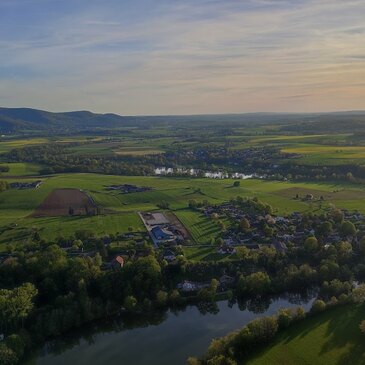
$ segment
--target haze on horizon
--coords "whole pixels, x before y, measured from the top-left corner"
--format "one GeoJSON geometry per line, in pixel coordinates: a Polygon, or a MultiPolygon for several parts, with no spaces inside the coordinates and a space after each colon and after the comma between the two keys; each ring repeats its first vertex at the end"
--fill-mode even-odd
{"type": "Polygon", "coordinates": [[[13,107],[25,106],[55,111],[87,109],[98,112],[112,112],[125,115],[154,114],[238,113],[259,111],[308,112],[365,109],[365,0],[250,0],[244,1],[188,0],[0,0],[0,98],[2,106],[13,107]]]}

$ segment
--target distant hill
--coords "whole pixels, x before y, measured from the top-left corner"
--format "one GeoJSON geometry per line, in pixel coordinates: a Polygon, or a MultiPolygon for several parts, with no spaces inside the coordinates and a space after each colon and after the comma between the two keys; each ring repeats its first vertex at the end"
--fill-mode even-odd
{"type": "Polygon", "coordinates": [[[58,113],[54,113],[46,111],[27,108],[0,108],[0,132],[5,133],[19,131],[53,131],[78,131],[99,128],[114,128],[122,126],[128,121],[131,123],[133,118],[120,116],[115,114],[96,114],[86,111],[81,111],[58,113]]]}
{"type": "Polygon", "coordinates": [[[36,133],[43,134],[62,133],[67,134],[71,133],[113,129],[132,126],[147,129],[158,125],[162,126],[173,123],[182,126],[189,123],[189,128],[197,127],[203,125],[220,125],[223,129],[240,125],[253,125],[278,124],[282,126],[282,130],[289,132],[295,130],[305,133],[312,132],[314,128],[319,131],[340,131],[363,130],[365,126],[365,111],[357,111],[326,113],[262,113],[199,115],[137,116],[122,116],[110,113],[104,114],[97,114],[87,111],[61,112],[57,113],[28,108],[0,108],[0,133],[6,134],[11,133],[36,133]]]}

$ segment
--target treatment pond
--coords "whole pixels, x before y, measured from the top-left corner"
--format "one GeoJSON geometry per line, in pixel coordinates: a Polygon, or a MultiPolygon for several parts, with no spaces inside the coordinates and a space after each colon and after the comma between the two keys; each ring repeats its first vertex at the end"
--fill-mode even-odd
{"type": "Polygon", "coordinates": [[[116,364],[137,365],[184,365],[189,356],[198,356],[204,353],[213,338],[223,336],[232,331],[240,328],[258,316],[271,315],[275,313],[281,308],[295,307],[301,305],[308,311],[313,300],[313,295],[288,295],[264,300],[258,302],[230,303],[223,301],[206,306],[188,306],[182,310],[172,311],[150,315],[140,315],[133,317],[115,319],[96,323],[48,342],[29,359],[25,364],[54,365],[74,364],[83,365],[112,365],[116,364]]]}

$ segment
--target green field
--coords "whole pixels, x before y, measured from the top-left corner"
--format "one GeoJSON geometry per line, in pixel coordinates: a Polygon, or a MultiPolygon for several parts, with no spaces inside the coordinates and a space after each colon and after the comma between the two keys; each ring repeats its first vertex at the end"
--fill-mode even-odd
{"type": "Polygon", "coordinates": [[[184,254],[187,259],[191,261],[223,261],[225,260],[237,258],[236,254],[231,255],[227,254],[221,254],[217,252],[217,246],[208,247],[204,246],[198,246],[196,247],[185,247],[183,248],[184,254]]]}
{"type": "Polygon", "coordinates": [[[251,359],[244,364],[249,365],[356,365],[365,364],[365,335],[360,332],[359,328],[359,324],[365,317],[365,306],[349,306],[341,306],[318,315],[306,319],[294,325],[287,330],[279,334],[272,345],[258,353],[251,359]]]}
{"type": "Polygon", "coordinates": [[[209,244],[220,232],[220,227],[211,219],[206,217],[198,212],[192,211],[187,209],[185,210],[179,210],[175,212],[176,215],[179,219],[189,230],[195,242],[202,244],[209,244]]]}
{"type": "MultiPolygon", "coordinates": [[[[219,204],[237,196],[248,197],[256,197],[272,205],[275,209],[276,214],[284,215],[296,211],[320,211],[333,204],[340,208],[355,209],[365,213],[365,187],[346,183],[298,183],[255,180],[242,180],[240,187],[233,187],[233,180],[196,179],[185,178],[117,176],[75,173],[55,175],[50,177],[40,177],[44,182],[38,189],[26,190],[15,190],[11,189],[0,193],[0,243],[4,244],[9,241],[21,242],[23,238],[17,231],[26,230],[33,227],[39,229],[42,238],[49,239],[61,235],[70,235],[75,229],[89,229],[98,234],[121,232],[126,231],[129,225],[140,229],[144,229],[139,223],[138,211],[149,211],[158,209],[157,205],[163,201],[168,202],[173,211],[190,232],[195,242],[201,244],[209,243],[220,234],[218,225],[198,212],[187,209],[189,200],[194,199],[199,201],[207,200],[212,204],[219,204]],[[60,188],[76,188],[87,192],[104,212],[102,216],[81,218],[75,217],[61,217],[45,219],[28,217],[36,209],[51,191],[60,188]],[[123,194],[105,189],[108,185],[125,183],[152,187],[153,190],[140,193],[123,194]],[[314,192],[325,197],[324,201],[307,202],[294,198],[297,191],[301,195],[314,192]],[[9,230],[7,226],[17,224],[17,229],[9,230]],[[125,213],[120,215],[113,213],[125,213]]],[[[9,182],[18,181],[16,177],[8,178],[2,177],[9,182]]],[[[33,181],[34,179],[22,178],[22,181],[33,181]]],[[[24,168],[18,164],[18,171],[24,168]]]]}
{"type": "Polygon", "coordinates": [[[8,152],[12,149],[30,146],[33,145],[37,145],[41,144],[46,143],[49,141],[47,138],[32,138],[11,140],[7,140],[2,138],[1,140],[0,138],[0,153],[8,152]]]}
{"type": "Polygon", "coordinates": [[[9,167],[9,171],[5,173],[0,173],[0,179],[1,177],[12,176],[34,176],[38,175],[41,168],[42,167],[36,164],[26,163],[5,163],[0,165],[8,166],[9,167]]]}

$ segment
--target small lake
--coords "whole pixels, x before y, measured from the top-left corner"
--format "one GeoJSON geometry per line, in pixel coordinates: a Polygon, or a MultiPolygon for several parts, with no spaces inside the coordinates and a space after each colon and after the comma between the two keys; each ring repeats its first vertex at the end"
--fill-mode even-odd
{"type": "Polygon", "coordinates": [[[133,318],[129,317],[104,321],[84,327],[69,334],[48,342],[28,360],[25,364],[52,365],[76,364],[81,365],[118,365],[122,364],[131,365],[184,365],[188,356],[198,356],[204,353],[213,338],[223,336],[232,331],[240,328],[258,316],[271,315],[275,313],[281,308],[295,307],[301,305],[308,311],[314,299],[315,293],[305,295],[293,294],[263,300],[238,303],[231,303],[223,301],[206,306],[188,306],[182,310],[164,312],[151,315],[140,315],[133,318]]]}

